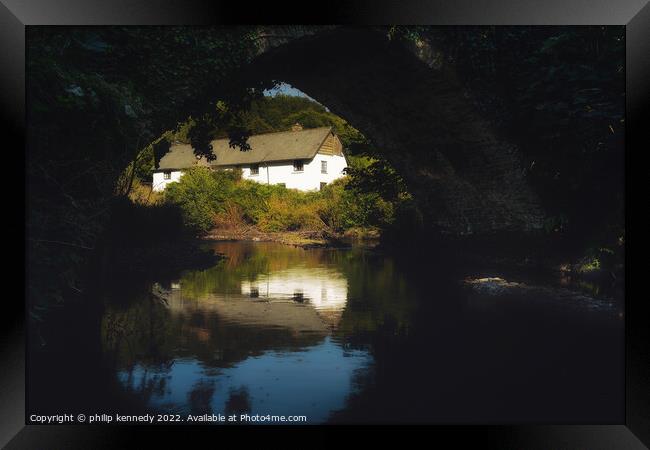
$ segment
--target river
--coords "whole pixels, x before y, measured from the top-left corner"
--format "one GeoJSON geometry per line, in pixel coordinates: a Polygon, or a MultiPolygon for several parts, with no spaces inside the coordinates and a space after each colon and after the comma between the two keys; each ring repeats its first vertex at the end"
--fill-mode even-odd
{"type": "Polygon", "coordinates": [[[514,285],[501,273],[481,271],[462,274],[471,281],[462,284],[457,274],[442,266],[415,267],[369,249],[303,249],[274,243],[252,242],[212,242],[207,245],[226,257],[210,269],[184,271],[177,279],[157,280],[144,293],[137,291],[106,307],[101,323],[102,355],[122,398],[130,399],[117,409],[126,414],[134,404],[141,411],[176,414],[184,419],[189,415],[234,414],[300,416],[299,423],[518,423],[525,422],[580,423],[619,423],[624,415],[623,316],[621,298],[570,294],[559,280],[537,290],[520,288],[532,284],[514,285]]]}

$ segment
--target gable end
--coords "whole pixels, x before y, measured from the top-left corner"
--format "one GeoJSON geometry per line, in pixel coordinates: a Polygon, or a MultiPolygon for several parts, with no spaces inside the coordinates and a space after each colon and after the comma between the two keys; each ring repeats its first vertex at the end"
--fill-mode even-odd
{"type": "Polygon", "coordinates": [[[323,142],[320,147],[317,153],[327,155],[333,155],[342,156],[342,144],[339,138],[331,131],[323,142]]]}

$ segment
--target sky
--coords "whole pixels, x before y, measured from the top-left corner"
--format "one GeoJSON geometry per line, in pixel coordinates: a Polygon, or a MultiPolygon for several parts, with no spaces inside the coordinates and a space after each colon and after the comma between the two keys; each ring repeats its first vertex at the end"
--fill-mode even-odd
{"type": "MultiPolygon", "coordinates": [[[[271,97],[275,96],[279,94],[291,96],[302,97],[307,98],[318,103],[320,103],[300,90],[294,87],[287,83],[282,82],[276,87],[272,89],[268,89],[264,91],[264,95],[271,97]]],[[[324,105],[323,105],[328,112],[330,110],[324,105]]]]}
{"type": "Polygon", "coordinates": [[[289,84],[283,82],[273,89],[265,90],[264,93],[265,96],[275,96],[279,94],[283,94],[285,95],[292,96],[303,97],[311,99],[310,97],[298,89],[294,87],[289,84]]]}

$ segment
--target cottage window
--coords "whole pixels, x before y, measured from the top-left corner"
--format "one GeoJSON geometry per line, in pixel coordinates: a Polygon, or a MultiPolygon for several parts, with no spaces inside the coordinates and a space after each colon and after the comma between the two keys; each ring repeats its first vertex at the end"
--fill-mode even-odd
{"type": "Polygon", "coordinates": [[[294,167],[294,172],[303,172],[304,168],[303,161],[299,160],[295,160],[293,165],[294,167]]]}
{"type": "Polygon", "coordinates": [[[321,182],[320,185],[320,190],[323,190],[324,188],[327,184],[326,182],[321,182]]]}
{"type": "Polygon", "coordinates": [[[171,179],[171,171],[164,171],[163,176],[164,180],[168,180],[171,179]]]}
{"type": "Polygon", "coordinates": [[[250,170],[250,174],[253,175],[258,175],[259,173],[259,165],[255,164],[256,165],[251,165],[250,170]]]}
{"type": "Polygon", "coordinates": [[[327,161],[321,161],[321,173],[326,174],[327,174],[327,161]]]}

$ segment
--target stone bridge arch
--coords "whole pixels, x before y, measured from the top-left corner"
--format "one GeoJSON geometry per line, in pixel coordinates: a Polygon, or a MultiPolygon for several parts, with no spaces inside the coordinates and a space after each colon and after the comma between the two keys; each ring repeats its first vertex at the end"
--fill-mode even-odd
{"type": "Polygon", "coordinates": [[[440,54],[426,42],[406,44],[389,39],[386,28],[346,28],[324,27],[319,29],[294,27],[285,29],[274,28],[261,33],[261,51],[243,76],[251,81],[266,79],[280,80],[291,84],[328,107],[333,112],[343,117],[371,140],[380,154],[388,160],[404,178],[421,207],[426,223],[443,233],[457,235],[472,234],[481,235],[504,231],[529,232],[541,227],[543,214],[536,196],[526,180],[516,146],[500,138],[486,119],[479,114],[451,69],[439,63],[440,54]]]}

